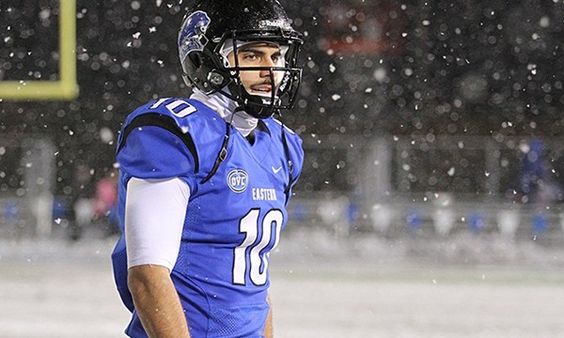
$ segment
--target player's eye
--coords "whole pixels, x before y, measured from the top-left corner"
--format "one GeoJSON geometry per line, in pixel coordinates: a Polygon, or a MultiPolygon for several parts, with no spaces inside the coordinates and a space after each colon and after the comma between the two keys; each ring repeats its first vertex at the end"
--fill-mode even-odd
{"type": "Polygon", "coordinates": [[[254,53],[246,53],[243,55],[243,59],[247,61],[254,61],[258,60],[258,56],[254,53]]]}

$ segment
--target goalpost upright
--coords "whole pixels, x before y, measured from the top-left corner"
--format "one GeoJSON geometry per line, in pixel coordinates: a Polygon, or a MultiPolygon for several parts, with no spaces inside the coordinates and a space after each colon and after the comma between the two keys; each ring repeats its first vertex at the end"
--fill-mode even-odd
{"type": "MultiPolygon", "coordinates": [[[[25,197],[9,192],[0,196],[0,220],[5,221],[5,205],[18,205],[18,217],[28,225],[34,224],[34,235],[47,236],[51,233],[53,218],[54,189],[56,174],[55,156],[58,151],[50,135],[32,135],[18,135],[18,140],[12,140],[0,139],[0,149],[5,153],[7,148],[20,148],[22,155],[19,165],[25,185],[25,197]]],[[[55,81],[45,80],[12,80],[0,81],[0,102],[15,101],[69,101],[77,98],[79,93],[77,78],[76,37],[76,0],[58,0],[59,8],[58,23],[58,50],[59,58],[58,63],[59,79],[55,81]]]]}

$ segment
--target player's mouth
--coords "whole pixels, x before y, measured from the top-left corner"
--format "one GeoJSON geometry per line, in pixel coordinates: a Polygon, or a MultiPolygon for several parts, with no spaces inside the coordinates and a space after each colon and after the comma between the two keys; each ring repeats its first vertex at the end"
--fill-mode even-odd
{"type": "Polygon", "coordinates": [[[259,85],[255,85],[251,86],[251,89],[256,92],[263,93],[271,93],[272,89],[272,85],[270,84],[261,84],[259,85]]]}

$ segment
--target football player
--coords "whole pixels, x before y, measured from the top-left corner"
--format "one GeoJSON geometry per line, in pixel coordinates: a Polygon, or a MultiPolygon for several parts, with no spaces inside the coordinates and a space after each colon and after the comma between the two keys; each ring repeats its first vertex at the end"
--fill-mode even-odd
{"type": "Polygon", "coordinates": [[[178,36],[179,54],[185,81],[194,90],[191,98],[162,98],[140,107],[127,117],[118,140],[117,161],[120,165],[119,212],[123,233],[112,255],[115,280],[123,302],[133,315],[125,333],[132,337],[272,337],[271,304],[268,297],[269,277],[269,254],[277,245],[287,220],[286,206],[302,168],[303,152],[300,137],[272,116],[293,106],[301,77],[301,69],[297,66],[299,50],[303,42],[300,34],[291,27],[291,22],[278,0],[242,0],[220,1],[198,0],[185,17],[178,36]]]}

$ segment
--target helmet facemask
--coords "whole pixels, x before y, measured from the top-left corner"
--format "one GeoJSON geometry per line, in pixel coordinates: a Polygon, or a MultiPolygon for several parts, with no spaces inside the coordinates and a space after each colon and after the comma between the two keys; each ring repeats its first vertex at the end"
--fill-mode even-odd
{"type": "Polygon", "coordinates": [[[302,69],[297,66],[300,49],[303,42],[300,34],[294,31],[285,31],[281,29],[259,30],[233,31],[224,33],[222,37],[217,39],[211,39],[205,36],[205,30],[192,39],[202,43],[201,48],[195,49],[181,57],[185,82],[191,86],[197,88],[208,95],[215,93],[219,93],[237,102],[241,108],[250,115],[259,118],[267,118],[284,109],[291,109],[294,105],[302,75],[302,69]],[[256,43],[264,43],[279,46],[282,52],[283,56],[280,66],[272,67],[244,67],[239,63],[240,46],[250,45],[256,43]],[[269,72],[268,80],[274,86],[268,95],[246,90],[241,78],[242,72],[269,72]],[[235,64],[229,64],[222,53],[226,44],[231,44],[235,64]]]}
{"type": "Polygon", "coordinates": [[[283,109],[292,109],[301,79],[302,70],[296,66],[302,41],[299,36],[285,37],[281,30],[270,32],[260,31],[232,32],[226,33],[217,44],[214,53],[222,58],[224,70],[230,80],[227,85],[228,93],[221,89],[217,91],[239,103],[249,115],[259,118],[266,118],[283,109]],[[271,46],[279,49],[281,59],[273,66],[266,67],[260,66],[248,66],[242,64],[239,56],[244,54],[248,49],[252,50],[259,46],[271,46]],[[244,72],[255,72],[261,74],[254,77],[260,80],[249,88],[243,82],[243,78],[251,74],[244,72]],[[227,55],[230,51],[232,55],[232,62],[227,61],[227,55]],[[256,84],[256,90],[252,89],[256,84]]]}

